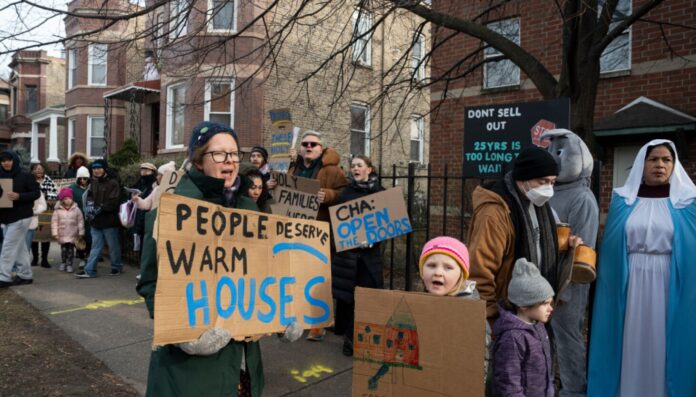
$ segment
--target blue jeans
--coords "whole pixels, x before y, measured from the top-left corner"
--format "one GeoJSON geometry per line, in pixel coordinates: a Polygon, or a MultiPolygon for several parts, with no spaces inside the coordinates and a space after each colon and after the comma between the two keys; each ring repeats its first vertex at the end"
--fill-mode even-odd
{"type": "Polygon", "coordinates": [[[119,239],[119,231],[118,227],[101,229],[93,227],[91,228],[92,246],[84,271],[91,276],[96,276],[96,268],[98,260],[105,244],[107,244],[109,248],[109,252],[112,270],[116,270],[121,271],[122,267],[121,258],[121,249],[119,239]]]}
{"type": "Polygon", "coordinates": [[[32,229],[34,230],[29,229],[27,233],[26,238],[27,249],[28,249],[31,254],[31,244],[37,229],[32,229]]]}
{"type": "Polygon", "coordinates": [[[24,280],[32,279],[33,275],[30,262],[30,255],[26,245],[26,235],[31,221],[31,217],[8,224],[2,224],[4,239],[2,245],[2,251],[0,254],[0,280],[7,282],[12,281],[12,271],[16,263],[16,275],[24,280]]]}

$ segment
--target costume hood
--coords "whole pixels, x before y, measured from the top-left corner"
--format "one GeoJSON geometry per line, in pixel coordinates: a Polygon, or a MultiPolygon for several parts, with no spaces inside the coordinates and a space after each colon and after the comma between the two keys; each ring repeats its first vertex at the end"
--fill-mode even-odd
{"type": "Polygon", "coordinates": [[[550,140],[550,144],[546,149],[554,158],[559,166],[559,174],[557,178],[557,182],[566,183],[575,181],[584,178],[590,178],[593,168],[593,158],[588,148],[582,139],[577,135],[571,131],[566,129],[553,129],[545,132],[540,136],[542,140],[546,139],[550,140]]]}

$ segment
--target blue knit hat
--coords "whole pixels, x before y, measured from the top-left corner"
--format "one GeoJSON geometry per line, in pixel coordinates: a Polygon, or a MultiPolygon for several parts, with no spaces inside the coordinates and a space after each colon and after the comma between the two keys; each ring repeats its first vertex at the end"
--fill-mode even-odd
{"type": "Polygon", "coordinates": [[[192,160],[193,154],[198,148],[202,146],[214,136],[219,133],[226,133],[232,135],[239,148],[239,143],[237,135],[231,127],[219,123],[204,121],[195,126],[192,133],[188,148],[188,152],[189,160],[192,160]]]}
{"type": "Polygon", "coordinates": [[[94,169],[98,168],[105,169],[107,168],[107,164],[105,159],[95,159],[90,165],[90,169],[94,170],[94,169]]]}

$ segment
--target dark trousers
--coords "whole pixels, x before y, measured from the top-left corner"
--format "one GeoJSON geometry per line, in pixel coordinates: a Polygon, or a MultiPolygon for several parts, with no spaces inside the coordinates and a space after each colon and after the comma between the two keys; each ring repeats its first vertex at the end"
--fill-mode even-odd
{"type": "Polygon", "coordinates": [[[41,264],[48,264],[48,255],[50,246],[50,242],[45,241],[38,243],[40,242],[33,241],[31,246],[33,257],[33,265],[37,265],[39,258],[39,243],[41,247],[41,264]]]}
{"type": "MultiPolygon", "coordinates": [[[[343,333],[345,338],[353,342],[354,328],[354,317],[355,303],[354,298],[352,301],[348,302],[336,299],[335,316],[335,329],[337,334],[343,333]]],[[[358,260],[358,264],[355,283],[356,287],[378,288],[380,284],[375,280],[373,278],[362,260],[358,260]]]]}
{"type": "Polygon", "coordinates": [[[75,255],[75,245],[71,243],[65,243],[61,245],[61,255],[62,263],[68,266],[72,267],[75,255]]]}

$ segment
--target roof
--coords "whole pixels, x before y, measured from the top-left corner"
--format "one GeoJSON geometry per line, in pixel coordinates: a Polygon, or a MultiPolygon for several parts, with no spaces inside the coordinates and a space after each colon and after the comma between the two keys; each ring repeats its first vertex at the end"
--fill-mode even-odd
{"type": "Polygon", "coordinates": [[[147,81],[137,81],[107,92],[102,96],[106,99],[114,99],[126,101],[130,101],[132,100],[137,103],[142,103],[155,101],[159,101],[160,85],[160,80],[149,80],[147,81]]]}
{"type": "Polygon", "coordinates": [[[696,117],[680,111],[646,97],[639,97],[613,114],[606,118],[595,123],[594,130],[595,136],[605,136],[628,135],[650,133],[674,132],[680,130],[696,130],[696,117]]]}

